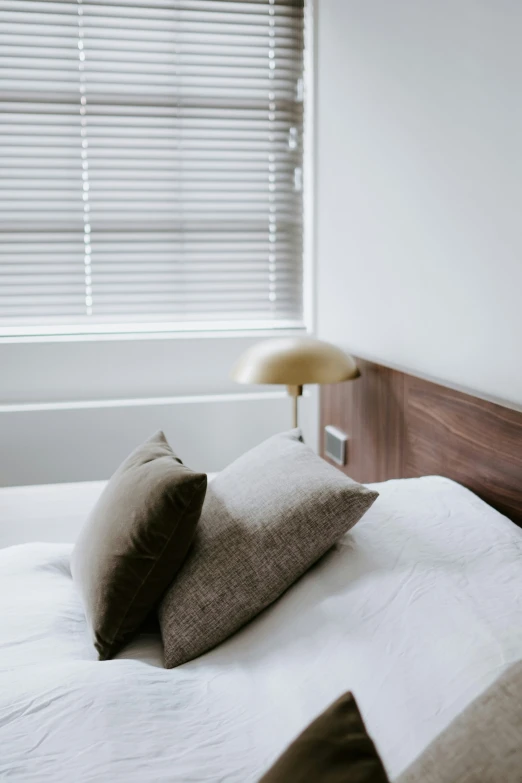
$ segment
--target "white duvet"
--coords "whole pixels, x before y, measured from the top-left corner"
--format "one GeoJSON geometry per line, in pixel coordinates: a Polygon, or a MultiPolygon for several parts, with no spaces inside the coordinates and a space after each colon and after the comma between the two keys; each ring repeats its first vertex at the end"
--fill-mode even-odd
{"type": "MultiPolygon", "coordinates": [[[[254,782],[305,724],[344,691],[353,690],[390,776],[394,779],[450,720],[511,662],[522,658],[522,531],[461,487],[445,479],[432,477],[388,482],[375,487],[382,493],[371,510],[340,544],[264,614],[216,650],[175,670],[163,670],[159,635],[142,636],[112,662],[97,662],[69,571],[70,544],[42,543],[26,544],[0,549],[0,778],[28,783],[104,781],[191,783],[245,783],[254,782]]],[[[52,515],[48,504],[40,513],[52,515]]]]}

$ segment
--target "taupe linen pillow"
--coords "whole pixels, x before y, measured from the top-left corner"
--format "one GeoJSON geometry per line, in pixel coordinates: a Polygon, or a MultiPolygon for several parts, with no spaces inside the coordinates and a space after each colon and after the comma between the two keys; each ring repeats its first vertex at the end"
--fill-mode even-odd
{"type": "Polygon", "coordinates": [[[71,568],[74,581],[81,595],[100,661],[110,658],[125,644],[155,606],[182,564],[192,541],[205,497],[207,477],[184,466],[169,446],[162,432],[158,432],[132,453],[113,475],[83,527],[72,553],[71,568]]]}
{"type": "Polygon", "coordinates": [[[165,666],[171,668],[197,657],[224,640],[273,602],[344,534],[358,521],[375,500],[378,494],[356,483],[318,457],[310,448],[301,442],[299,429],[273,437],[245,454],[222,471],[209,485],[193,547],[185,564],[160,604],[159,617],[164,646],[165,666]]]}
{"type": "Polygon", "coordinates": [[[459,714],[398,779],[398,783],[519,783],[522,779],[522,662],[517,662],[509,667],[490,687],[459,714]]]}
{"type": "Polygon", "coordinates": [[[351,693],[346,693],[310,724],[282,755],[265,775],[260,779],[259,783],[389,783],[385,770],[372,740],[368,735],[354,698],[351,693]]]}

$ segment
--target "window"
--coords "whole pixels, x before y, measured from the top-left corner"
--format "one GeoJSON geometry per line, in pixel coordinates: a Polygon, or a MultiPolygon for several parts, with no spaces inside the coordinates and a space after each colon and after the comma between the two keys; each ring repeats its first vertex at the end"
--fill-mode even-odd
{"type": "Polygon", "coordinates": [[[302,324],[303,1],[289,0],[2,0],[0,7],[0,165],[2,171],[0,226],[0,334],[27,334],[294,326],[302,324]]]}

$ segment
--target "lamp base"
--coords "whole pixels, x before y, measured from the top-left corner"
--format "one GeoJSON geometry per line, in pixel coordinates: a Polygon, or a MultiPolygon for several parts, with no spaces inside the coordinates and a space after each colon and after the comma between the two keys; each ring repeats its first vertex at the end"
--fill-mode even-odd
{"type": "Polygon", "coordinates": [[[303,393],[303,385],[287,385],[287,390],[288,394],[292,397],[293,401],[293,428],[298,428],[298,399],[303,393]]]}

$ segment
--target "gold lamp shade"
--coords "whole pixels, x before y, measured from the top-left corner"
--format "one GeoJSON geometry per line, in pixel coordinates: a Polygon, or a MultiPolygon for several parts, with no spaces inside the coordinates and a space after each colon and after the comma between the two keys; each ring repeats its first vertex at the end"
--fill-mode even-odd
{"type": "Polygon", "coordinates": [[[294,398],[294,411],[293,424],[297,427],[297,399],[302,393],[303,384],[327,384],[356,379],[360,374],[354,359],[333,344],[309,337],[290,337],[263,341],[254,345],[242,355],[232,372],[232,378],[239,383],[248,384],[283,384],[287,386],[289,394],[294,398]]]}

